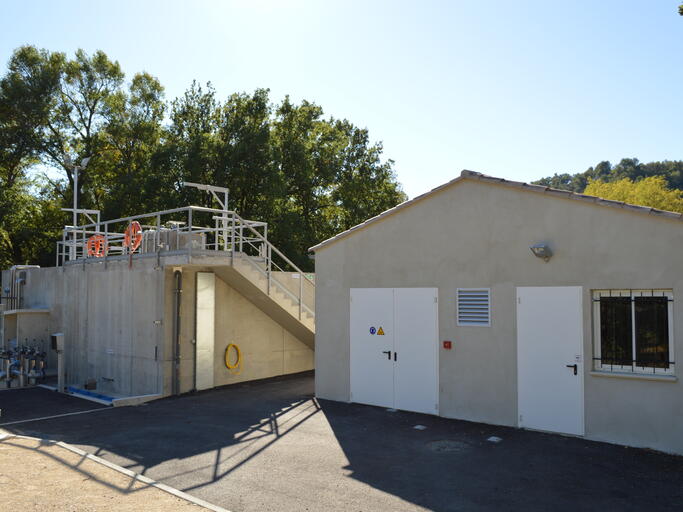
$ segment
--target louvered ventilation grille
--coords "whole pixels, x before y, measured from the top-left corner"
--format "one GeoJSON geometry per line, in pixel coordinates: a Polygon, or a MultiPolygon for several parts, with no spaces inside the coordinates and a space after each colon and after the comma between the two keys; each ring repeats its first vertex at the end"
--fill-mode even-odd
{"type": "Polygon", "coordinates": [[[490,326],[490,289],[457,289],[457,319],[458,325],[465,326],[490,326]]]}

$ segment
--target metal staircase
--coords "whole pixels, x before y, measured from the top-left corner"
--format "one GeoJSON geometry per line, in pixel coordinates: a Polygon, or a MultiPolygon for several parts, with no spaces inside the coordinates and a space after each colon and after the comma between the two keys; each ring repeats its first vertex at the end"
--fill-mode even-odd
{"type": "Polygon", "coordinates": [[[220,225],[216,227],[224,233],[229,234],[230,240],[223,245],[231,248],[231,264],[229,268],[215,267],[216,275],[236,289],[308,346],[314,349],[315,323],[315,283],[313,278],[302,271],[273,245],[265,236],[233,211],[228,218],[215,218],[220,225]],[[227,224],[230,228],[224,228],[223,223],[227,224]]]}

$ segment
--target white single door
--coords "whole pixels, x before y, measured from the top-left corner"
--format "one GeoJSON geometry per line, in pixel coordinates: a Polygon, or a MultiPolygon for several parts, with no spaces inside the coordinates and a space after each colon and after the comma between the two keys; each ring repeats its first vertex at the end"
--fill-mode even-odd
{"type": "Polygon", "coordinates": [[[583,374],[583,332],[582,287],[518,287],[517,292],[517,343],[518,365],[518,410],[520,427],[578,435],[584,435],[583,374]]]}
{"type": "Polygon", "coordinates": [[[393,356],[394,337],[393,288],[359,289],[355,288],[350,290],[350,369],[351,401],[364,404],[388,407],[394,407],[393,356]]]}
{"type": "Polygon", "coordinates": [[[395,361],[394,380],[395,408],[405,410],[433,414],[438,414],[438,306],[437,302],[438,292],[437,288],[396,288],[394,291],[395,333],[394,356],[395,361]]]}
{"type": "Polygon", "coordinates": [[[196,390],[214,388],[214,358],[215,336],[214,326],[215,318],[215,274],[208,272],[197,272],[196,277],[196,337],[195,341],[196,353],[195,367],[196,371],[196,390]]]}

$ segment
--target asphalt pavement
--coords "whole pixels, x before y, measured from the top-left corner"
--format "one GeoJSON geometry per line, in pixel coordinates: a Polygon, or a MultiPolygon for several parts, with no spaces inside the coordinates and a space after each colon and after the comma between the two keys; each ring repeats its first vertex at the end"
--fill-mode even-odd
{"type": "MultiPolygon", "coordinates": [[[[683,457],[554,435],[358,405],[318,400],[313,397],[313,377],[311,373],[238,385],[159,400],[135,407],[123,407],[0,426],[13,433],[66,441],[106,459],[235,512],[276,511],[387,511],[410,510],[466,511],[510,510],[539,511],[621,510],[683,510],[683,457]]],[[[47,392],[32,396],[32,408],[57,414],[63,410],[73,413],[74,399],[99,409],[99,405],[73,398],[62,404],[63,397],[47,392]]],[[[38,417],[34,412],[23,414],[10,404],[9,418],[38,417]]],[[[7,394],[27,392],[0,392],[0,408],[8,409],[7,394]]]]}

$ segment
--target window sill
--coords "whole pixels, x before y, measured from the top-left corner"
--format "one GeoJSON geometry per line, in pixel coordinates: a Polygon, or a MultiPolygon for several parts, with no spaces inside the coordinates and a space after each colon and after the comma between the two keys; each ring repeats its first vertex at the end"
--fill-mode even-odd
{"type": "Polygon", "coordinates": [[[678,378],[674,375],[663,375],[635,373],[617,372],[611,372],[595,370],[590,372],[590,375],[596,377],[618,378],[627,379],[644,380],[666,382],[677,382],[678,378]]]}

